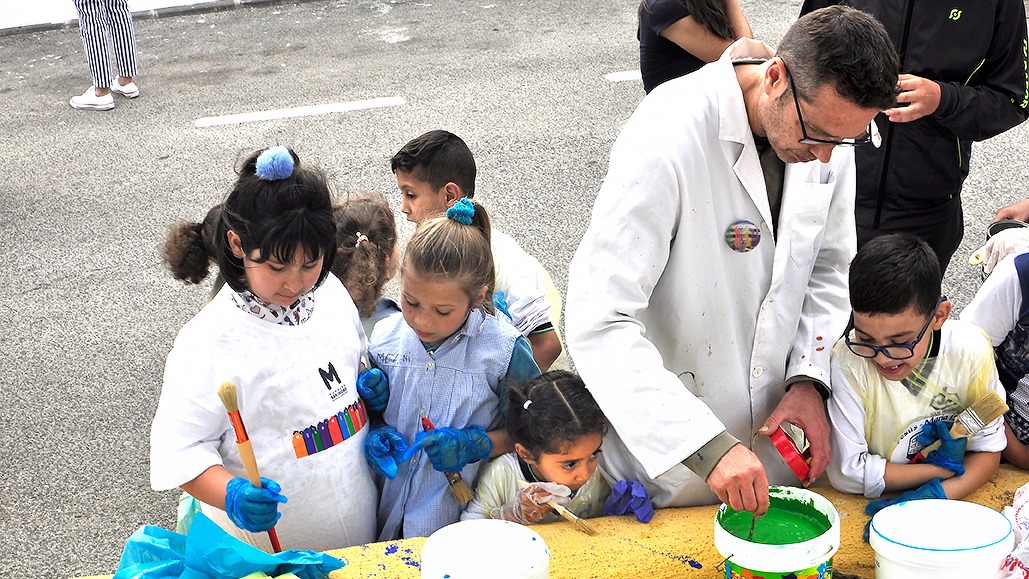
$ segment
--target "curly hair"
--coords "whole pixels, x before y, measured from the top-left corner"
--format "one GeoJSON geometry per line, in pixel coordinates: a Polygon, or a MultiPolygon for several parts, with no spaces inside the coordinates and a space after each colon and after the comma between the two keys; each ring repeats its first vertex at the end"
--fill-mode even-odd
{"type": "Polygon", "coordinates": [[[363,317],[371,316],[385,284],[390,279],[389,262],[397,243],[397,234],[395,217],[382,192],[366,192],[333,207],[333,215],[336,225],[336,258],[331,270],[345,285],[363,317]]]}
{"type": "Polygon", "coordinates": [[[221,215],[221,203],[210,209],[202,222],[181,221],[169,227],[162,253],[164,263],[175,278],[190,284],[199,284],[209,275],[211,264],[216,261],[217,253],[216,234],[221,215]]]}

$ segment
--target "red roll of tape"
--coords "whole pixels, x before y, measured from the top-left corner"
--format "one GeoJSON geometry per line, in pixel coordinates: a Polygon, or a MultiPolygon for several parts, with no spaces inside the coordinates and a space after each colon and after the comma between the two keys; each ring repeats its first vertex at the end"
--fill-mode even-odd
{"type": "Polygon", "coordinates": [[[810,471],[810,453],[807,449],[802,453],[797,447],[793,441],[780,426],[770,435],[770,439],[779,453],[782,455],[786,463],[802,483],[806,481],[810,471]]]}

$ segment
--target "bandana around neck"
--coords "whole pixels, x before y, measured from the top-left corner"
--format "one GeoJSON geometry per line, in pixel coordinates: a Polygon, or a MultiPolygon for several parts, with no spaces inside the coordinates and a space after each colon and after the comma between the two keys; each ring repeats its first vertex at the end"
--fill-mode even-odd
{"type": "Polygon", "coordinates": [[[248,313],[266,321],[280,325],[295,326],[302,324],[309,320],[312,315],[314,307],[313,291],[300,296],[294,303],[287,307],[271,304],[267,304],[249,291],[232,292],[231,297],[236,306],[248,313]]]}

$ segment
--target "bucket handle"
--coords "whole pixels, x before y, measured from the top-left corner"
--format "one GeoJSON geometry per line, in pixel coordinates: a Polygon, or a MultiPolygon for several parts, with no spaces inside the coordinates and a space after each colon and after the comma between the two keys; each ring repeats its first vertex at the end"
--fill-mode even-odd
{"type": "Polygon", "coordinates": [[[730,572],[727,566],[734,554],[730,554],[724,558],[720,563],[716,565],[716,570],[724,573],[727,578],[731,577],[730,576],[730,572]]]}

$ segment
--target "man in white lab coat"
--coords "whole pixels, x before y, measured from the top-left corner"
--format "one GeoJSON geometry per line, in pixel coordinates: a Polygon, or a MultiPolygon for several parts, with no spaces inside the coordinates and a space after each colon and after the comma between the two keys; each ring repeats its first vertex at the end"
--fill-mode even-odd
{"type": "Polygon", "coordinates": [[[591,223],[570,266],[567,308],[568,344],[574,363],[613,426],[604,444],[601,464],[610,478],[641,480],[657,506],[686,506],[721,502],[762,515],[768,506],[768,485],[799,483],[766,437],[784,420],[802,428],[811,442],[811,482],[823,472],[829,460],[829,429],[824,401],[829,395],[829,352],[848,321],[847,267],[855,251],[853,146],[875,146],[879,136],[871,120],[879,110],[893,106],[898,75],[896,52],[881,25],[865,13],[839,6],[806,14],[788,30],[775,54],[763,43],[741,38],[718,61],[655,89],[639,105],[613,146],[608,172],[594,206],[591,223]]]}

